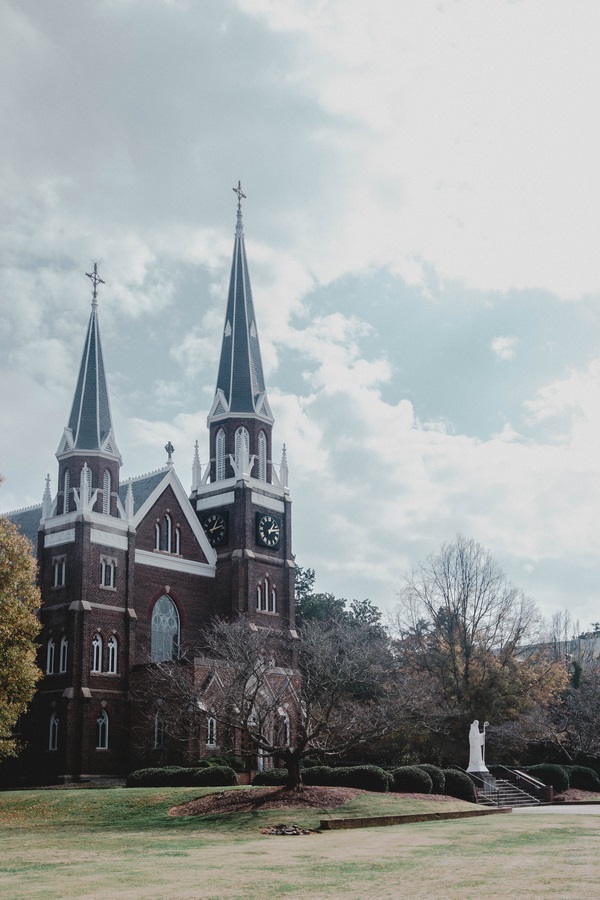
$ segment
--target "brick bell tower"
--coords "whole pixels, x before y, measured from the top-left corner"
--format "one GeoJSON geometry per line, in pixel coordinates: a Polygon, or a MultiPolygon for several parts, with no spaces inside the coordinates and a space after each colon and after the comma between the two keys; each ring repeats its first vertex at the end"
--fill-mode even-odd
{"type": "Polygon", "coordinates": [[[238,198],[233,257],[215,396],[208,417],[210,460],[203,477],[197,452],[194,461],[191,499],[203,528],[218,557],[215,584],[217,611],[224,617],[247,615],[256,625],[285,630],[294,629],[294,567],[291,539],[291,510],[285,444],[280,467],[272,462],[272,432],[274,420],[267,397],[245,248],[241,201],[245,198],[239,182],[235,191],[238,198]]]}

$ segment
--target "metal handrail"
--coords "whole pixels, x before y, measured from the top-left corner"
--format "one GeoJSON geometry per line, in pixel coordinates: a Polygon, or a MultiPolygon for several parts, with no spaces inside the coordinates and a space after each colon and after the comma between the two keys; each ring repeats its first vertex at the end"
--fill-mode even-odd
{"type": "Polygon", "coordinates": [[[476,784],[477,792],[482,794],[497,806],[500,807],[500,792],[498,788],[490,788],[488,784],[479,776],[475,773],[468,772],[458,765],[451,765],[450,768],[455,769],[462,772],[474,781],[481,783],[482,787],[476,784]]]}
{"type": "Polygon", "coordinates": [[[515,786],[530,796],[540,804],[542,801],[541,795],[546,785],[538,779],[518,769],[508,767],[500,764],[496,764],[490,767],[495,770],[501,770],[506,780],[513,783],[515,786]],[[526,791],[519,783],[520,782],[530,789],[526,791]]]}

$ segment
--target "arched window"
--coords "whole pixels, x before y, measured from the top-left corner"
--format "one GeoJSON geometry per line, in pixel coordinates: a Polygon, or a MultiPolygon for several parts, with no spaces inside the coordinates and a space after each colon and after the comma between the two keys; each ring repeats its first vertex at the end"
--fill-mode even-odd
{"type": "Polygon", "coordinates": [[[245,460],[249,458],[249,432],[243,427],[241,427],[236,430],[235,437],[235,461],[238,472],[242,459],[243,455],[245,460]]]}
{"type": "Polygon", "coordinates": [[[262,597],[262,588],[260,584],[257,587],[257,599],[256,606],[257,610],[261,611],[262,597]]]}
{"type": "Polygon", "coordinates": [[[61,639],[59,657],[59,673],[67,673],[68,657],[68,640],[65,634],[61,639]]]}
{"type": "Polygon", "coordinates": [[[64,472],[63,489],[63,507],[62,511],[64,515],[69,512],[69,502],[70,480],[70,475],[68,470],[64,472]]]}
{"type": "Polygon", "coordinates": [[[220,429],[216,436],[216,481],[225,480],[225,433],[224,429],[220,429]]]}
{"type": "Polygon", "coordinates": [[[102,671],[102,648],[103,644],[101,636],[96,632],[92,640],[92,672],[98,673],[102,671]]]}
{"type": "Polygon", "coordinates": [[[101,557],[101,563],[100,582],[102,586],[113,588],[115,587],[115,570],[116,568],[114,559],[112,559],[105,557],[101,557]]]}
{"type": "Polygon", "coordinates": [[[110,514],[110,505],[111,483],[111,478],[109,470],[105,470],[103,480],[103,506],[102,510],[103,514],[108,515],[110,514]]]}
{"type": "Polygon", "coordinates": [[[118,668],[117,669],[118,651],[118,643],[116,638],[114,635],[109,638],[107,645],[108,658],[107,661],[107,672],[111,674],[117,674],[118,668]]]}
{"type": "Polygon", "coordinates": [[[157,522],[155,525],[155,550],[160,550],[160,543],[161,537],[160,530],[160,526],[157,522]]]}
{"type": "Polygon", "coordinates": [[[97,727],[96,736],[97,738],[96,749],[100,750],[104,750],[108,749],[109,743],[109,717],[105,710],[103,709],[98,716],[96,723],[97,727]]]}
{"type": "Polygon", "coordinates": [[[267,439],[264,431],[260,430],[258,437],[258,478],[263,481],[267,481],[267,439]]]}
{"type": "Polygon", "coordinates": [[[81,485],[82,492],[85,491],[85,493],[82,497],[82,502],[85,502],[85,504],[89,504],[91,498],[92,486],[92,473],[90,468],[85,463],[83,469],[82,467],[82,472],[85,472],[84,481],[81,485]]]}
{"type": "Polygon", "coordinates": [[[174,553],[180,556],[181,552],[181,533],[180,528],[178,525],[175,529],[175,540],[174,553]]]}
{"type": "Polygon", "coordinates": [[[178,611],[171,598],[163,594],[154,605],[152,616],[151,651],[151,659],[156,662],[177,659],[179,652],[180,626],[178,611]]]}
{"type": "Polygon", "coordinates": [[[56,713],[54,711],[50,717],[49,730],[49,740],[48,749],[55,752],[58,748],[58,739],[59,719],[56,713]]]}
{"type": "Polygon", "coordinates": [[[63,555],[62,557],[55,557],[53,560],[53,587],[61,587],[65,585],[66,559],[63,555]]]}
{"type": "Polygon", "coordinates": [[[162,547],[161,549],[166,552],[171,552],[172,523],[170,515],[166,513],[163,519],[162,547]]]}
{"type": "Polygon", "coordinates": [[[161,748],[164,746],[165,726],[164,718],[159,710],[155,715],[154,730],[154,748],[161,748]]]}
{"type": "Polygon", "coordinates": [[[290,742],[290,722],[288,714],[284,712],[281,716],[280,723],[281,721],[281,735],[284,746],[289,746],[290,742]]]}
{"type": "Polygon", "coordinates": [[[263,590],[263,600],[262,607],[263,611],[267,611],[269,602],[270,593],[270,589],[269,578],[265,577],[264,581],[263,590]]]}
{"type": "Polygon", "coordinates": [[[206,742],[208,746],[215,746],[217,743],[217,723],[216,718],[212,716],[208,716],[207,719],[207,742],[206,742]]]}
{"type": "Polygon", "coordinates": [[[50,638],[47,645],[46,672],[46,674],[53,674],[55,665],[55,643],[53,638],[50,638]]]}
{"type": "Polygon", "coordinates": [[[273,586],[271,589],[269,601],[269,612],[277,613],[277,592],[275,587],[273,586]]]}

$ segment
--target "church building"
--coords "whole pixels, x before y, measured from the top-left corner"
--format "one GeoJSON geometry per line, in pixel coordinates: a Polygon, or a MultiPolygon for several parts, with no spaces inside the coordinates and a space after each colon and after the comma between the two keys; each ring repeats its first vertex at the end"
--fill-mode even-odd
{"type": "Polygon", "coordinates": [[[152,714],[152,696],[146,697],[147,715],[142,715],[139,686],[153,666],[202,645],[202,634],[213,618],[248,617],[257,628],[268,627],[294,636],[294,566],[291,541],[291,508],[285,447],[280,466],[272,462],[273,417],[266,392],[244,240],[239,182],[237,223],[215,395],[208,416],[209,462],[202,468],[196,441],[190,493],[185,489],[174,468],[170,442],[164,468],[120,482],[121,458],[112,419],[99,325],[98,295],[102,280],[93,266],[91,312],[70,414],[59,441],[57,490],[52,497],[48,475],[42,504],[7,515],[37,548],[41,597],[40,667],[44,673],[31,707],[18,726],[25,748],[15,765],[39,783],[124,775],[141,763],[188,762],[219,750],[219,735],[207,703],[204,725],[192,740],[185,759],[166,759],[158,710],[152,714]],[[132,737],[141,730],[148,730],[141,744],[132,737]]]}

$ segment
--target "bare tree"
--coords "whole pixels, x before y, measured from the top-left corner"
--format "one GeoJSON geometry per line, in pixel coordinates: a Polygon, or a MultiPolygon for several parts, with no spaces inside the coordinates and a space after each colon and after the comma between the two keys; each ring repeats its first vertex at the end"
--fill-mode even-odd
{"type": "Polygon", "coordinates": [[[529,706],[553,694],[564,682],[564,671],[542,654],[531,652],[522,658],[519,647],[531,643],[539,625],[539,615],[532,601],[510,582],[485,548],[477,542],[458,536],[451,544],[445,544],[409,577],[399,596],[400,602],[395,619],[398,638],[396,647],[402,671],[413,676],[420,674],[428,682],[433,707],[447,710],[444,740],[437,743],[453,755],[464,743],[465,726],[473,718],[485,718],[494,723],[517,717],[529,706]]]}

